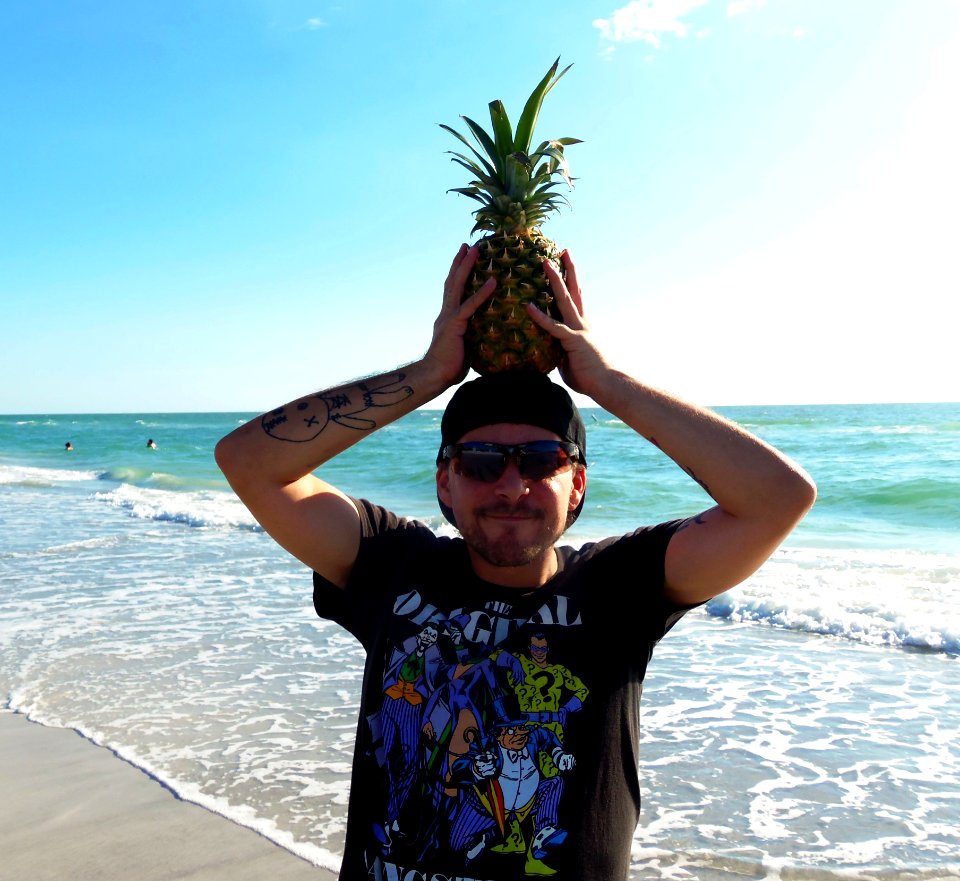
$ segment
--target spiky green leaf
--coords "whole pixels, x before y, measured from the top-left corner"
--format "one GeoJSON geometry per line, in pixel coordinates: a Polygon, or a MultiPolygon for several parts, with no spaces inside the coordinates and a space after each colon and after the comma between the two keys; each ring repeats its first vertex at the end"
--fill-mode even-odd
{"type": "Polygon", "coordinates": [[[502,173],[502,155],[498,153],[496,145],[492,137],[477,123],[469,117],[462,116],[462,118],[467,125],[474,137],[489,157],[491,162],[497,169],[499,173],[502,173]]]}
{"type": "Polygon", "coordinates": [[[446,151],[454,157],[450,160],[461,165],[473,174],[492,180],[497,180],[498,176],[493,169],[492,170],[486,162],[483,168],[468,157],[454,151],[446,151]]]}
{"type": "Polygon", "coordinates": [[[489,108],[491,120],[498,157],[505,157],[513,151],[513,135],[511,126],[504,106],[500,100],[490,101],[489,108]]]}
{"type": "Polygon", "coordinates": [[[516,136],[514,140],[513,149],[528,152],[543,100],[546,95],[560,79],[573,65],[568,65],[561,73],[556,73],[559,63],[559,56],[547,73],[528,98],[518,123],[516,136]]]}
{"type": "Polygon", "coordinates": [[[441,128],[452,134],[466,146],[477,158],[483,165],[487,169],[488,173],[492,175],[496,173],[495,167],[491,165],[484,156],[480,154],[468,140],[461,134],[451,127],[444,124],[439,124],[441,128]]]}
{"type": "Polygon", "coordinates": [[[553,146],[558,142],[551,142],[551,144],[537,154],[540,157],[549,157],[548,165],[551,174],[559,172],[570,187],[573,187],[572,179],[569,174],[569,165],[564,155],[562,146],[553,146]]]}
{"type": "Polygon", "coordinates": [[[471,188],[451,188],[446,192],[455,192],[469,197],[483,204],[486,205],[488,200],[479,195],[471,188]]]}

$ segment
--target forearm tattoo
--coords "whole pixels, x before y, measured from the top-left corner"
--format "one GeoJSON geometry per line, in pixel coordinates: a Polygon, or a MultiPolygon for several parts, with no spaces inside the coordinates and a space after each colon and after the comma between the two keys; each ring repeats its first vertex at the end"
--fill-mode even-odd
{"type": "Polygon", "coordinates": [[[699,478],[692,468],[681,466],[686,473],[712,498],[713,497],[709,487],[704,481],[699,478]]]}
{"type": "Polygon", "coordinates": [[[332,422],[344,427],[360,431],[370,431],[380,427],[370,412],[376,408],[390,407],[413,395],[413,389],[404,383],[406,374],[399,372],[372,380],[362,381],[354,385],[311,395],[268,413],[262,417],[262,427],[266,434],[279,440],[298,443],[314,440],[332,422]]]}
{"type": "MultiPolygon", "coordinates": [[[[704,481],[699,478],[692,468],[680,465],[681,469],[686,473],[713,499],[713,496],[708,485],[704,481]]],[[[652,444],[662,451],[662,447],[654,436],[650,436],[646,439],[652,444]]]]}

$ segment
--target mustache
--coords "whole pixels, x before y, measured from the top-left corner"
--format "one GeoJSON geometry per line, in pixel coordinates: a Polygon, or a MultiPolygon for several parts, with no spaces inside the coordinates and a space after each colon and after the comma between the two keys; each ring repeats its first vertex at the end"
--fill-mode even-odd
{"type": "Polygon", "coordinates": [[[544,519],[544,513],[540,510],[532,507],[525,503],[516,504],[507,502],[498,502],[478,509],[477,512],[480,516],[493,516],[524,517],[530,519],[544,519]]]}

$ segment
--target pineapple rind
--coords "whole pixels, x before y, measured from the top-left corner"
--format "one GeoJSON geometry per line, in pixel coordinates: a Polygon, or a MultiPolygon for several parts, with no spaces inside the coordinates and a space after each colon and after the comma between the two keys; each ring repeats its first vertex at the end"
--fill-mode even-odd
{"type": "Polygon", "coordinates": [[[532,302],[542,311],[559,320],[560,315],[542,265],[546,258],[559,264],[560,253],[555,243],[538,232],[528,237],[499,233],[482,238],[477,244],[480,251],[475,268],[467,282],[464,299],[475,292],[492,276],[497,279],[497,289],[472,318],[464,338],[469,365],[480,374],[531,368],[547,374],[559,364],[564,352],[559,341],[541,329],[525,312],[526,304],[532,302]]]}

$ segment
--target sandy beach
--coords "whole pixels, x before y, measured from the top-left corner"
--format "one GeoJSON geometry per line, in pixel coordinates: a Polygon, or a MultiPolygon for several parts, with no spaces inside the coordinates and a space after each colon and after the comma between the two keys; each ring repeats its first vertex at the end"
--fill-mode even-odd
{"type": "Polygon", "coordinates": [[[68,730],[49,728],[29,722],[23,715],[0,711],[0,845],[4,879],[29,878],[33,881],[85,881],[171,881],[178,878],[199,881],[261,881],[267,878],[279,881],[332,881],[336,876],[297,857],[254,832],[198,806],[183,801],[137,768],[68,730]]]}

